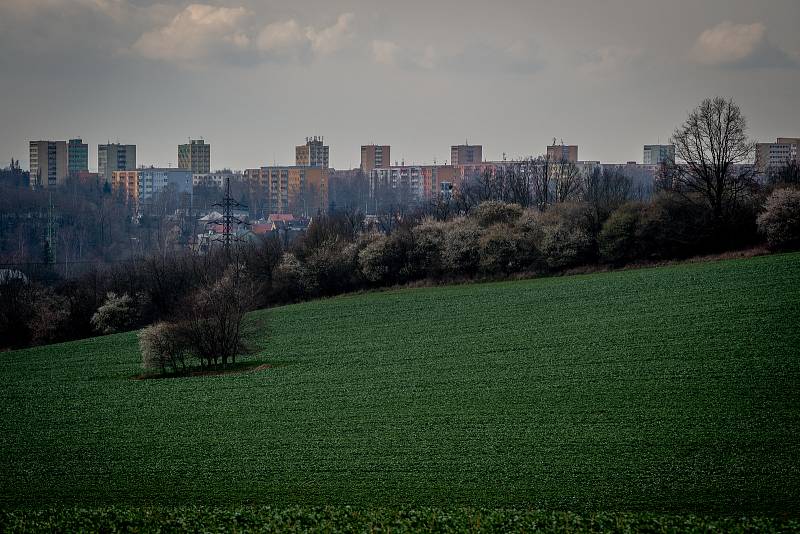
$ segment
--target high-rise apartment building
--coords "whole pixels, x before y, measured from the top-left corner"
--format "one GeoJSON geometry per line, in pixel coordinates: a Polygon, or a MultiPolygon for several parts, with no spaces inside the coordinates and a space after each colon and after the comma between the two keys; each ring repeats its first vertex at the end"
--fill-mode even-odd
{"type": "Polygon", "coordinates": [[[179,201],[179,208],[188,210],[191,206],[193,190],[193,179],[191,171],[187,169],[167,168],[160,168],[151,167],[137,169],[138,181],[138,197],[139,201],[149,201],[154,195],[164,193],[168,188],[176,195],[179,201]]]}
{"type": "Polygon", "coordinates": [[[482,162],[482,145],[473,145],[466,144],[462,145],[455,145],[451,146],[451,165],[477,164],[482,162]]]}
{"type": "Polygon", "coordinates": [[[98,145],[98,172],[101,180],[110,183],[112,178],[113,171],[122,170],[136,170],[136,145],[108,144],[98,145]]]}
{"type": "Polygon", "coordinates": [[[30,141],[29,145],[30,167],[30,185],[34,188],[47,188],[62,184],[69,172],[68,167],[67,141],[39,141],[30,141]]]}
{"type": "Polygon", "coordinates": [[[251,212],[260,215],[283,213],[290,213],[296,216],[311,216],[327,210],[328,200],[329,169],[320,167],[294,166],[275,166],[246,170],[244,177],[249,187],[251,202],[251,212]]]}
{"type": "Polygon", "coordinates": [[[557,145],[553,145],[547,146],[546,151],[547,158],[552,161],[563,161],[577,163],[578,159],[578,145],[569,145],[559,144],[557,145]]]}
{"type": "Polygon", "coordinates": [[[798,161],[798,152],[800,148],[800,138],[777,138],[776,143],[757,143],[756,148],[755,166],[758,172],[763,174],[771,168],[776,168],[784,166],[790,161],[798,161]]]}
{"type": "Polygon", "coordinates": [[[139,172],[134,170],[128,171],[113,171],[110,183],[112,190],[116,193],[123,195],[128,202],[138,203],[139,197],[139,172]]]}
{"type": "Polygon", "coordinates": [[[314,167],[329,168],[329,147],[323,144],[323,138],[315,136],[306,138],[306,144],[296,146],[296,166],[303,167],[314,167]]]}
{"type": "Polygon", "coordinates": [[[674,163],[675,159],[675,145],[644,145],[643,150],[643,165],[660,165],[663,163],[674,163]]]}
{"type": "Polygon", "coordinates": [[[391,159],[390,156],[390,145],[363,145],[361,148],[361,170],[368,175],[373,169],[378,168],[386,167],[390,166],[391,159]]]}
{"type": "Polygon", "coordinates": [[[78,174],[88,172],[88,144],[83,143],[82,139],[70,139],[67,146],[68,156],[68,174],[71,176],[77,176],[78,174]]]}
{"type": "Polygon", "coordinates": [[[190,140],[189,144],[182,144],[178,146],[178,168],[191,170],[192,174],[209,174],[211,169],[210,160],[210,145],[205,143],[204,140],[190,140]]]}

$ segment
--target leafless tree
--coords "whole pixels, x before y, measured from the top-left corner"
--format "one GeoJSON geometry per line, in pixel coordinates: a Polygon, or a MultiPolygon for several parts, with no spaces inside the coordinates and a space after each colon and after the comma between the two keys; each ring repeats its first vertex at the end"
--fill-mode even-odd
{"type": "Polygon", "coordinates": [[[621,205],[632,198],[633,187],[631,179],[623,174],[619,170],[611,168],[596,168],[582,176],[581,198],[588,206],[592,229],[595,235],[599,232],[602,225],[612,212],[621,205]]]}
{"type": "Polygon", "coordinates": [[[703,101],[689,116],[683,125],[676,129],[670,140],[675,146],[676,158],[686,163],[677,167],[675,178],[679,191],[689,198],[700,197],[708,205],[716,219],[721,218],[726,208],[737,201],[753,184],[753,169],[741,165],[752,161],[756,145],[746,136],[747,124],[739,107],[730,99],[717,97],[703,101]]]}
{"type": "Polygon", "coordinates": [[[800,185],[800,165],[797,161],[793,159],[786,162],[785,164],[774,167],[769,167],[767,170],[767,176],[771,184],[783,184],[800,185]]]}

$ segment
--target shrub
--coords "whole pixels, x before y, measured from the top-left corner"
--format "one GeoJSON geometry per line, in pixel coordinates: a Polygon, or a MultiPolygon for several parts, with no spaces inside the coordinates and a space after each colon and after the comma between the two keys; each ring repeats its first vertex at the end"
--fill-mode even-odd
{"type": "Polygon", "coordinates": [[[140,351],[142,355],[142,368],[148,371],[157,371],[162,374],[171,373],[183,373],[188,369],[187,360],[190,354],[190,337],[185,326],[175,323],[159,322],[141,330],[138,335],[140,351]]]}
{"type": "Polygon", "coordinates": [[[33,300],[33,315],[30,325],[33,343],[38,345],[54,343],[66,339],[69,335],[70,308],[68,300],[64,297],[57,294],[50,288],[45,288],[34,292],[31,296],[33,300]]]}
{"type": "Polygon", "coordinates": [[[112,292],[109,292],[104,303],[98,308],[96,313],[91,318],[91,323],[95,330],[102,334],[110,334],[122,331],[131,326],[135,319],[136,312],[133,301],[130,296],[126,294],[118,295],[112,292]]]}
{"type": "Polygon", "coordinates": [[[542,237],[542,228],[539,221],[540,212],[535,209],[525,209],[514,226],[518,241],[518,262],[521,269],[538,270],[543,267],[542,263],[543,261],[541,253],[538,247],[542,237]]]}
{"type": "Polygon", "coordinates": [[[458,275],[473,274],[478,270],[480,258],[480,233],[478,228],[469,221],[462,218],[450,222],[444,237],[445,241],[442,250],[442,263],[444,270],[450,274],[458,275]]]}
{"type": "Polygon", "coordinates": [[[601,259],[606,262],[617,264],[622,264],[642,257],[643,253],[640,235],[642,216],[644,206],[637,203],[628,203],[613,211],[604,224],[598,238],[598,243],[601,259]]]}
{"type": "Polygon", "coordinates": [[[293,253],[284,253],[280,262],[275,268],[272,274],[272,287],[275,299],[281,302],[294,302],[315,294],[317,290],[315,281],[306,268],[297,258],[293,253]]]}
{"type": "Polygon", "coordinates": [[[500,223],[492,226],[483,231],[479,241],[480,245],[480,267],[483,272],[490,273],[509,273],[518,270],[520,266],[519,259],[520,255],[519,236],[513,227],[507,224],[500,223]]]}
{"type": "Polygon", "coordinates": [[[359,253],[359,265],[364,276],[368,281],[383,285],[401,282],[413,277],[414,273],[408,261],[410,251],[413,247],[413,238],[411,232],[406,230],[401,230],[389,235],[376,238],[367,244],[359,253]]]}
{"type": "Polygon", "coordinates": [[[522,207],[517,204],[510,204],[498,201],[484,201],[469,213],[469,218],[473,220],[481,227],[486,228],[495,224],[500,223],[512,224],[519,218],[523,211],[522,207]]]}
{"type": "Polygon", "coordinates": [[[423,221],[412,229],[413,239],[413,247],[410,253],[409,263],[415,266],[422,275],[437,277],[443,272],[442,255],[448,227],[447,223],[427,219],[423,221]]]}
{"type": "Polygon", "coordinates": [[[547,211],[542,213],[536,218],[541,230],[537,237],[537,247],[548,267],[552,269],[564,269],[592,262],[596,256],[596,243],[587,229],[588,220],[586,216],[586,205],[579,203],[562,203],[552,207],[547,211]]]}
{"type": "Polygon", "coordinates": [[[709,252],[714,232],[712,213],[699,202],[693,202],[672,193],[663,193],[656,196],[643,212],[639,236],[642,254],[645,258],[662,259],[680,258],[709,252]]]}
{"type": "Polygon", "coordinates": [[[356,244],[347,242],[340,238],[334,237],[328,241],[321,243],[307,255],[305,265],[307,276],[312,280],[319,293],[323,295],[333,295],[349,291],[358,286],[358,252],[356,244]]]}
{"type": "Polygon", "coordinates": [[[758,218],[758,229],[766,237],[769,248],[779,250],[793,249],[800,247],[800,190],[790,189],[776,189],[767,199],[764,212],[758,218]]]}

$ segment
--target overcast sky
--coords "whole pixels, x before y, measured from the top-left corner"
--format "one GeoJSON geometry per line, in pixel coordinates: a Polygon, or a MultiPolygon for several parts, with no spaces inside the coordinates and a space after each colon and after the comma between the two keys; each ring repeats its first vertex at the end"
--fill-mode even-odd
{"type": "Polygon", "coordinates": [[[13,156],[28,165],[28,140],[82,137],[90,146],[90,168],[97,168],[97,144],[108,140],[136,144],[138,164],[176,165],[178,143],[201,137],[212,145],[212,168],[245,168],[271,164],[294,164],[294,147],[310,135],[323,135],[331,148],[331,165],[339,169],[359,166],[360,145],[373,142],[392,145],[392,159],[413,163],[445,162],[451,143],[483,144],[485,160],[539,154],[554,137],[579,147],[579,159],[618,162],[642,159],[642,144],[663,142],[703,98],[718,95],[732,97],[743,108],[753,137],[761,140],[800,135],[800,3],[796,0],[543,0],[536,1],[224,0],[199,3],[143,0],[0,0],[0,166],[13,156]]]}

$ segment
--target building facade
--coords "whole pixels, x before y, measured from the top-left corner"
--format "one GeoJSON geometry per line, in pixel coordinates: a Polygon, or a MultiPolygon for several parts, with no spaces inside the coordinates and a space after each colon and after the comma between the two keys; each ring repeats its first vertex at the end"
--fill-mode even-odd
{"type": "Polygon", "coordinates": [[[778,168],[783,166],[792,161],[798,161],[798,149],[800,145],[800,138],[777,138],[776,143],[757,143],[756,148],[755,165],[757,173],[764,174],[771,168],[778,168]]]}
{"type": "Polygon", "coordinates": [[[30,141],[29,145],[30,167],[30,184],[32,188],[41,188],[54,187],[62,184],[69,174],[68,165],[68,154],[66,141],[43,141],[30,141]]]}
{"type": "Polygon", "coordinates": [[[112,172],[122,170],[136,170],[136,145],[114,144],[98,145],[98,173],[103,181],[111,183],[112,172]]]}
{"type": "Polygon", "coordinates": [[[191,204],[193,189],[193,181],[191,171],[186,169],[166,168],[152,168],[142,168],[137,170],[138,186],[138,202],[145,202],[153,198],[154,195],[163,193],[169,189],[178,196],[180,208],[185,209],[191,208],[191,204]]]}
{"type": "Polygon", "coordinates": [[[451,152],[450,165],[478,164],[483,161],[482,154],[482,145],[473,145],[465,144],[463,145],[455,145],[451,146],[451,152]]]}
{"type": "Polygon", "coordinates": [[[213,187],[221,190],[225,187],[226,181],[230,180],[232,183],[243,180],[243,176],[240,172],[224,171],[219,172],[195,174],[192,175],[193,187],[213,187]]]}
{"type": "Polygon", "coordinates": [[[659,165],[675,162],[675,145],[644,145],[643,150],[643,165],[659,165]]]}
{"type": "Polygon", "coordinates": [[[83,143],[82,139],[70,139],[67,146],[68,156],[68,174],[71,176],[76,176],[81,173],[88,172],[88,144],[83,143]]]}
{"type": "Polygon", "coordinates": [[[576,163],[578,162],[578,145],[568,145],[561,144],[557,145],[551,145],[546,147],[546,156],[551,161],[562,161],[576,163]]]}
{"type": "Polygon", "coordinates": [[[192,174],[208,174],[211,172],[210,145],[205,143],[204,140],[190,140],[189,144],[182,144],[178,146],[178,168],[190,170],[192,174]]]}
{"type": "Polygon", "coordinates": [[[370,198],[371,202],[370,209],[374,209],[376,213],[387,205],[413,203],[421,201],[425,198],[425,173],[422,166],[391,166],[393,167],[377,168],[372,170],[369,176],[370,198]]]}
{"type": "Polygon", "coordinates": [[[329,168],[329,147],[323,143],[323,137],[306,137],[306,144],[302,145],[296,146],[296,166],[301,167],[312,167],[329,168]]]}
{"type": "Polygon", "coordinates": [[[274,166],[245,170],[244,179],[248,186],[250,198],[250,213],[258,217],[265,217],[271,214],[290,214],[300,217],[307,217],[327,211],[328,203],[329,169],[320,167],[294,166],[274,166]]]}
{"type": "Polygon", "coordinates": [[[138,204],[139,198],[139,175],[138,171],[113,171],[110,183],[112,188],[112,191],[123,196],[127,202],[138,204]]]}
{"type": "Polygon", "coordinates": [[[390,145],[361,145],[361,169],[365,174],[369,175],[373,169],[387,167],[391,165],[390,150],[390,145]]]}

